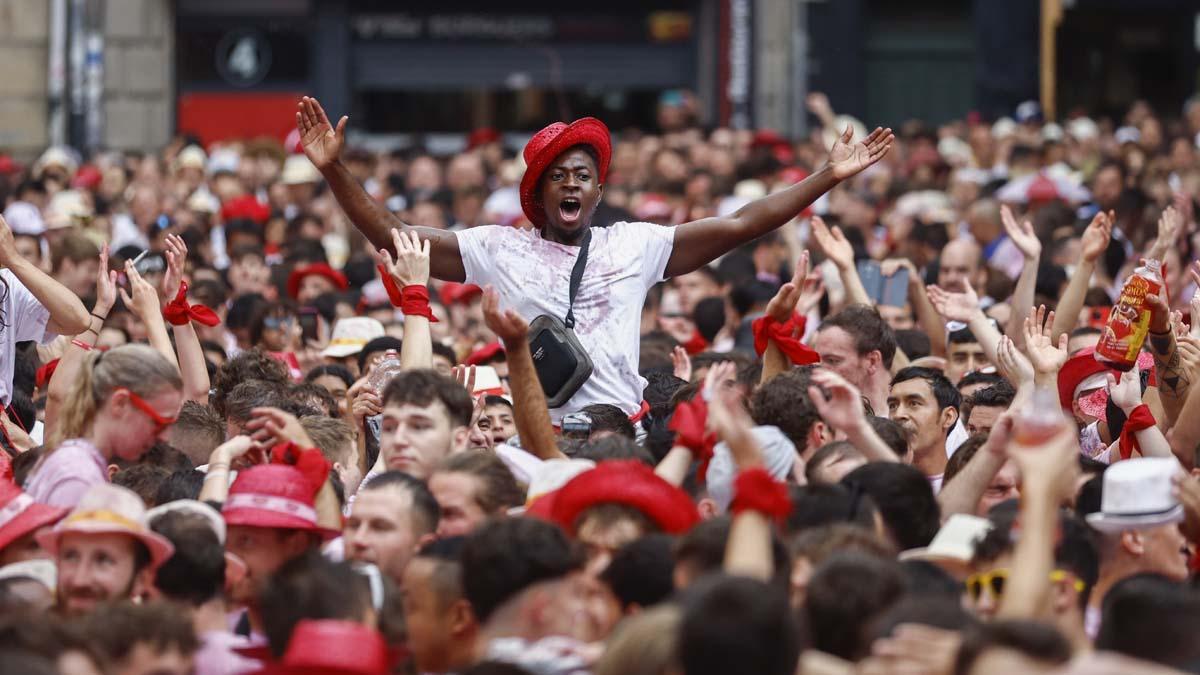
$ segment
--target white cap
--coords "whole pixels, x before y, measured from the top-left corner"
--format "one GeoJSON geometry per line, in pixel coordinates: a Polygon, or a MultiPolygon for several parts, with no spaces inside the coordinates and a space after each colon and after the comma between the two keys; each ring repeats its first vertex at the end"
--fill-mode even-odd
{"type": "Polygon", "coordinates": [[[195,145],[189,145],[182,149],[175,159],[173,167],[177,170],[185,168],[197,169],[202,171],[206,168],[207,156],[203,149],[195,145]]]}
{"type": "Polygon", "coordinates": [[[237,173],[240,165],[240,155],[236,150],[229,148],[222,148],[214,151],[209,157],[206,166],[206,173],[211,176],[221,172],[237,173]]]}
{"type": "Polygon", "coordinates": [[[90,203],[82,192],[75,190],[63,190],[53,196],[46,210],[46,224],[49,229],[58,229],[70,227],[78,224],[75,219],[88,218],[94,214],[90,203]]]}
{"type": "Polygon", "coordinates": [[[945,522],[928,546],[904,551],[899,556],[900,560],[922,560],[949,567],[954,570],[962,571],[971,562],[976,545],[992,529],[992,524],[988,519],[968,514],[953,514],[945,522]]]}
{"type": "Polygon", "coordinates": [[[1067,125],[1067,133],[1079,142],[1093,140],[1099,136],[1099,127],[1094,121],[1086,117],[1072,119],[1067,125]]]}
{"type": "Polygon", "coordinates": [[[27,202],[18,201],[10,204],[3,214],[12,231],[16,235],[24,235],[39,236],[45,232],[46,228],[40,212],[35,206],[27,202]]]}
{"type": "Polygon", "coordinates": [[[1043,140],[1049,142],[1061,142],[1064,138],[1065,134],[1061,126],[1051,121],[1043,126],[1041,135],[1043,140]]]}
{"type": "Polygon", "coordinates": [[[280,178],[281,182],[286,185],[295,185],[320,182],[321,174],[305,155],[289,155],[285,161],[280,178]]]}
{"type": "Polygon", "coordinates": [[[360,353],[362,349],[370,340],[383,336],[385,332],[384,326],[377,320],[369,317],[345,317],[337,320],[334,325],[329,345],[321,352],[322,356],[332,358],[342,358],[360,353]]]}
{"type": "Polygon", "coordinates": [[[1124,126],[1117,129],[1114,134],[1114,138],[1118,144],[1133,143],[1138,143],[1140,140],[1140,132],[1136,127],[1130,126],[1124,126]]]}
{"type": "Polygon", "coordinates": [[[1006,117],[1002,117],[993,124],[991,131],[993,138],[1000,140],[1012,136],[1016,130],[1016,123],[1010,118],[1006,117]]]}

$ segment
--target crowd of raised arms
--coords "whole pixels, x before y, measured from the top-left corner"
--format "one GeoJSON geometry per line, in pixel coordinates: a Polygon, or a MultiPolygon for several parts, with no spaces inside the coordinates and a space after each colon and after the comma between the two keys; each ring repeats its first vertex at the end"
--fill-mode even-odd
{"type": "Polygon", "coordinates": [[[815,93],[807,101],[815,128],[806,138],[698,125],[691,95],[663,95],[656,130],[611,129],[594,118],[551,124],[515,146],[512,134],[479,128],[456,154],[433,156],[419,145],[381,152],[346,143],[348,119],[302,97],[290,138],[207,141],[182,134],[160,152],[80,154],[54,146],[28,165],[0,156],[0,673],[137,675],[267,673],[526,675],[951,674],[1200,672],[1200,555],[1200,280],[1200,98],[1175,109],[1075,110],[1055,123],[1029,101],[996,121],[975,114],[938,126],[898,119],[871,131],[815,93]]]}

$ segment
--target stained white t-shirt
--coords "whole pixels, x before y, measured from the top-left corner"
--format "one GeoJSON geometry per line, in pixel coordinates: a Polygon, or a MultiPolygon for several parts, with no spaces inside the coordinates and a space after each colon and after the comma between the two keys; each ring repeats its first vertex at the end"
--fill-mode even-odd
{"type": "MultiPolygon", "coordinates": [[[[620,222],[608,227],[592,228],[588,259],[574,306],[575,333],[594,363],[593,374],[562,408],[550,409],[552,419],[556,424],[562,416],[594,403],[612,403],[631,415],[639,410],[646,381],[638,374],[641,316],[646,294],[651,287],[662,280],[674,243],[674,228],[647,223],[620,222]]],[[[513,309],[527,321],[546,313],[564,320],[567,310],[570,275],[580,248],[543,240],[537,231],[501,226],[480,226],[456,233],[468,284],[495,286],[503,309],[513,309]]]]}
{"type": "Polygon", "coordinates": [[[36,341],[43,344],[56,338],[56,335],[47,331],[49,312],[9,269],[2,269],[0,275],[7,286],[7,292],[0,286],[0,323],[0,388],[0,407],[7,407],[11,399],[16,343],[24,341],[36,341]]]}

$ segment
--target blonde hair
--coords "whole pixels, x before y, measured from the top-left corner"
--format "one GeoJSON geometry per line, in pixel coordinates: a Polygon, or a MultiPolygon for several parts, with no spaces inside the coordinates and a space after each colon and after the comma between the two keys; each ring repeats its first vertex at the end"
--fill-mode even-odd
{"type": "Polygon", "coordinates": [[[75,380],[62,403],[56,427],[48,437],[47,447],[53,449],[66,440],[85,436],[91,429],[98,411],[116,389],[124,388],[143,398],[149,398],[171,389],[178,391],[183,388],[180,371],[154,348],[139,343],[117,347],[106,352],[95,350],[88,354],[75,380]]]}
{"type": "Polygon", "coordinates": [[[594,670],[595,675],[663,675],[681,670],[676,653],[682,616],[681,610],[676,605],[664,604],[625,619],[618,627],[594,670]]]}
{"type": "Polygon", "coordinates": [[[354,461],[356,449],[354,443],[353,428],[342,420],[319,415],[310,415],[299,418],[299,422],[312,441],[330,463],[338,462],[345,463],[354,461]]]}

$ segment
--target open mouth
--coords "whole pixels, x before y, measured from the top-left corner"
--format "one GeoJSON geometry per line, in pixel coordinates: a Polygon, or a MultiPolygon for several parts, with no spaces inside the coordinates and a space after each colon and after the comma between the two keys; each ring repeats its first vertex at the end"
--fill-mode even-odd
{"type": "Polygon", "coordinates": [[[581,203],[578,198],[568,197],[562,200],[559,207],[561,219],[565,222],[573,222],[577,220],[581,211],[581,203]]]}

